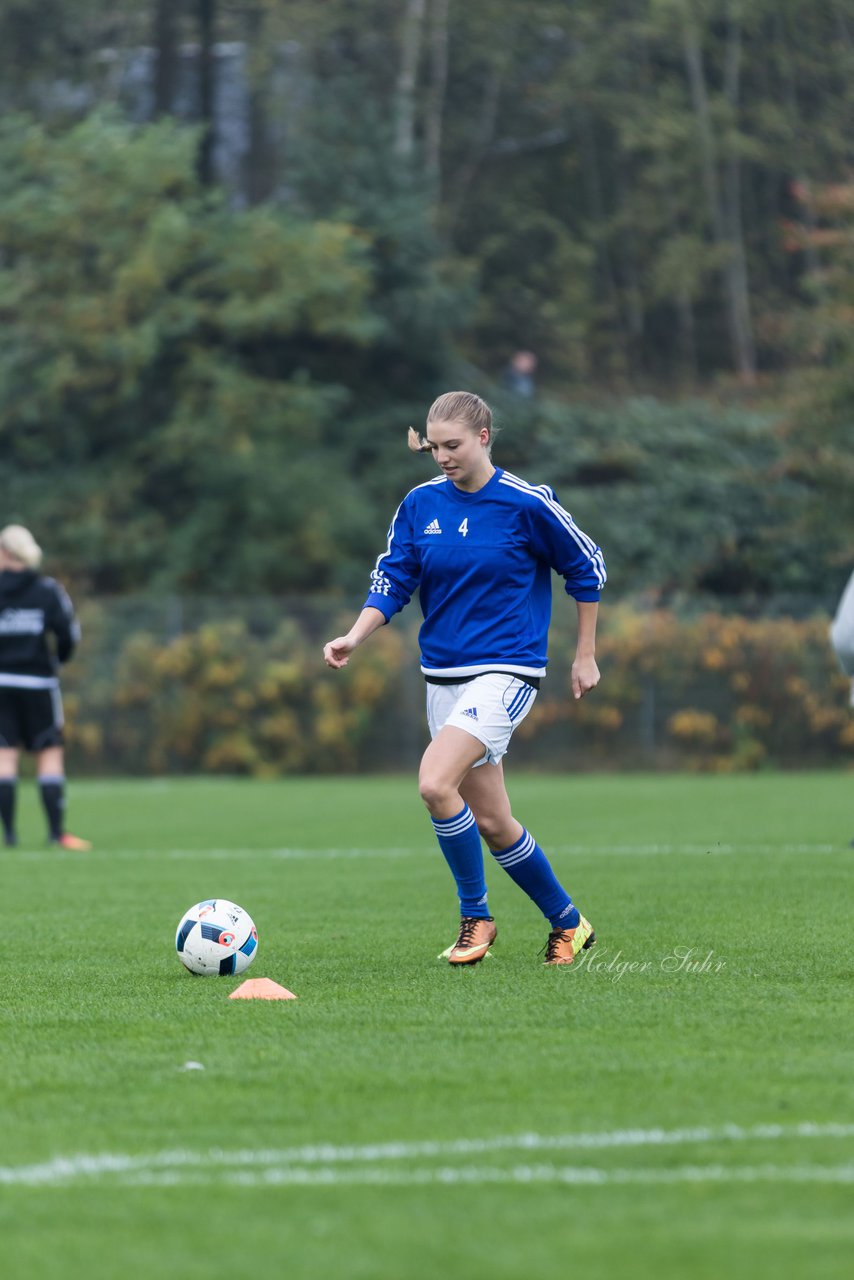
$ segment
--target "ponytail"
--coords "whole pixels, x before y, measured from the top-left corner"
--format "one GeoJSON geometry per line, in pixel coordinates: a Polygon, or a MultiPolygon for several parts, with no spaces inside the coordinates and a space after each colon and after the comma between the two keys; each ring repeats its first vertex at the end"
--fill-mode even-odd
{"type": "Polygon", "coordinates": [[[432,447],[428,442],[424,440],[416,430],[411,425],[408,429],[407,441],[409,449],[415,453],[431,452],[432,447]]]}

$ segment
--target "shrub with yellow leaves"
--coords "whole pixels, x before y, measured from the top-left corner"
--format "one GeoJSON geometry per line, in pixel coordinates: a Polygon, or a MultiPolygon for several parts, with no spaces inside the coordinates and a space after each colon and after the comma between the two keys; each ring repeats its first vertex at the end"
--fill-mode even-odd
{"type": "MultiPolygon", "coordinates": [[[[322,637],[340,632],[350,621],[327,604],[299,613],[266,600],[262,625],[253,625],[234,608],[230,616],[189,625],[181,609],[182,626],[171,633],[137,602],[83,608],[84,643],[65,680],[70,743],[81,771],[140,773],[209,771],[257,776],[413,767],[426,739],[413,618],[380,629],[347,669],[331,674],[321,663],[322,637]]],[[[848,681],[839,671],[827,638],[828,618],[751,618],[708,612],[693,615],[625,603],[603,608],[597,657],[602,683],[580,702],[572,697],[570,675],[575,640],[568,629],[553,627],[550,668],[532,712],[515,733],[513,764],[553,768],[673,768],[723,771],[843,763],[854,758],[854,717],[847,703],[848,681]]]]}

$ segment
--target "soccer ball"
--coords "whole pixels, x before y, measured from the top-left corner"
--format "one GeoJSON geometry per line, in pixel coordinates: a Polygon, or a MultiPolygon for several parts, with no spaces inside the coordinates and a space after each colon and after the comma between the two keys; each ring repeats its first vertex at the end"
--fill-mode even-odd
{"type": "Polygon", "coordinates": [[[196,975],[210,976],[239,974],[246,970],[256,955],[258,942],[256,928],[251,918],[245,910],[232,902],[222,899],[204,900],[190,908],[181,919],[176,934],[176,948],[178,957],[188,970],[196,975]]]}

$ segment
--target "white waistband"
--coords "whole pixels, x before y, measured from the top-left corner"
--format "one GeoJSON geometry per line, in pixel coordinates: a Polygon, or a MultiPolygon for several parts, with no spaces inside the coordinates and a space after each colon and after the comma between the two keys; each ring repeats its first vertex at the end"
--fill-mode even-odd
{"type": "Polygon", "coordinates": [[[0,672],[0,687],[10,687],[40,689],[58,688],[59,682],[58,677],[34,676],[6,673],[0,672]]]}

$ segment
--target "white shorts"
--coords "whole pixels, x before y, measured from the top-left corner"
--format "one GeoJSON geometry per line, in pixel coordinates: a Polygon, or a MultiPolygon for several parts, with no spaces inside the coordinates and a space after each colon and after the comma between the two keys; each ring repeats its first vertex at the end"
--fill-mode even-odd
{"type": "Polygon", "coordinates": [[[507,673],[488,673],[462,683],[446,684],[427,684],[427,716],[431,737],[435,737],[439,730],[447,725],[462,729],[483,743],[485,750],[483,758],[477,761],[478,765],[486,763],[498,764],[507,751],[513,731],[527,715],[535,701],[537,690],[517,676],[507,673]]]}

